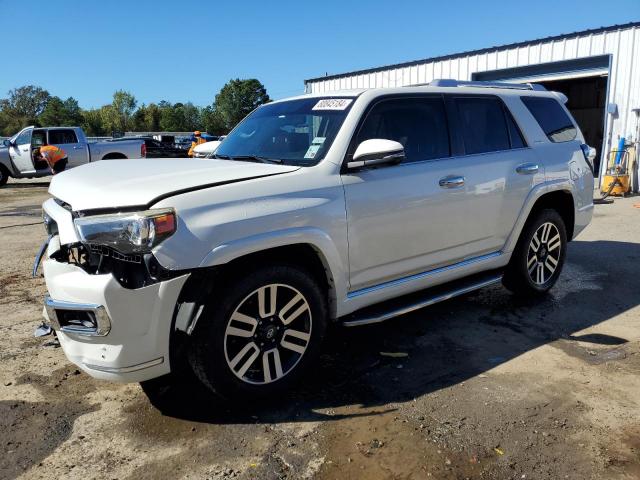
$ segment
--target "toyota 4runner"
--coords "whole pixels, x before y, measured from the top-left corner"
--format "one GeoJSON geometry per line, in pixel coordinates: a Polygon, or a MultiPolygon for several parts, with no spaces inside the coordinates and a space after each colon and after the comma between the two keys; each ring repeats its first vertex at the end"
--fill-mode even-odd
{"type": "Polygon", "coordinates": [[[566,257],[568,243],[592,220],[594,179],[591,165],[596,151],[585,145],[581,132],[564,105],[566,97],[535,85],[497,84],[440,80],[426,86],[334,92],[276,101],[257,108],[230,133],[211,159],[186,159],[107,161],[82,166],[54,177],[50,187],[51,198],[44,203],[44,219],[49,238],[35,262],[34,273],[41,261],[49,294],[45,300],[45,322],[54,329],[68,358],[93,377],[128,382],[146,381],[188,367],[208,387],[222,396],[250,398],[275,394],[293,383],[316,357],[329,322],[352,326],[378,322],[498,282],[519,295],[544,294],[556,283],[566,257]]]}

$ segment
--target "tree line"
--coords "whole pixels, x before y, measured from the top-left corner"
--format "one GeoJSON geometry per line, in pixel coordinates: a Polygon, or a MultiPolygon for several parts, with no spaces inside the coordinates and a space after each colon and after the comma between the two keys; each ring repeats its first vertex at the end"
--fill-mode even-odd
{"type": "Polygon", "coordinates": [[[73,97],[65,99],[52,95],[45,89],[32,85],[22,86],[9,91],[7,98],[0,99],[0,136],[11,136],[26,126],[33,125],[41,127],[54,126],[82,126],[88,136],[110,136],[119,132],[132,131],[188,131],[201,130],[213,135],[222,135],[227,133],[241,120],[256,107],[271,101],[263,84],[256,79],[232,79],[223,86],[211,105],[200,107],[190,102],[185,103],[162,101],[158,103],[140,104],[130,92],[119,90],[114,93],[112,102],[99,108],[83,109],[73,97]]]}

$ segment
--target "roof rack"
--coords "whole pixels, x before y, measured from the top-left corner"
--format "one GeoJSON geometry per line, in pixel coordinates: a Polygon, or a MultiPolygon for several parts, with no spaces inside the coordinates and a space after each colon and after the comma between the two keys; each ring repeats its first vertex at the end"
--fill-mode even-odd
{"type": "Polygon", "coordinates": [[[423,85],[442,87],[462,87],[466,86],[470,87],[489,88],[497,88],[521,90],[547,91],[545,87],[539,84],[527,83],[487,82],[489,81],[461,81],[453,79],[437,79],[423,85]]]}

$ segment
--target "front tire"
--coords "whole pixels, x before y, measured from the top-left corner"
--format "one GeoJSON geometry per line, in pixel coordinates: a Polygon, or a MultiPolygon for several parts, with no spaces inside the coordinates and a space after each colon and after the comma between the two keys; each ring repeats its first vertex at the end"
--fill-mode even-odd
{"type": "Polygon", "coordinates": [[[215,291],[215,296],[205,307],[195,333],[195,347],[190,354],[190,362],[196,375],[209,389],[223,397],[248,402],[256,398],[270,397],[290,388],[316,358],[326,329],[327,313],[325,297],[315,278],[304,270],[294,266],[272,266],[263,268],[230,282],[228,287],[215,291]]]}
{"type": "Polygon", "coordinates": [[[520,237],[504,274],[503,281],[504,286],[515,294],[526,296],[540,295],[549,291],[555,284],[561,272],[565,260],[567,245],[566,225],[558,212],[552,209],[544,209],[539,212],[527,222],[520,237]]]}

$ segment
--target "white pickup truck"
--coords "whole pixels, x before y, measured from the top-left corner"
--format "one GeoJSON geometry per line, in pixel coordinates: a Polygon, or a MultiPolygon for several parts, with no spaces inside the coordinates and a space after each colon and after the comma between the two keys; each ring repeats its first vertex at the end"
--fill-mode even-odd
{"type": "Polygon", "coordinates": [[[9,139],[4,141],[0,151],[0,187],[7,183],[8,177],[19,178],[31,178],[51,175],[50,169],[45,165],[39,165],[33,159],[33,149],[45,145],[54,145],[64,150],[68,157],[67,169],[98,160],[115,159],[141,158],[146,156],[146,149],[144,140],[132,139],[115,142],[105,141],[92,143],[88,142],[81,127],[56,127],[38,128],[31,126],[25,128],[9,139]]]}

